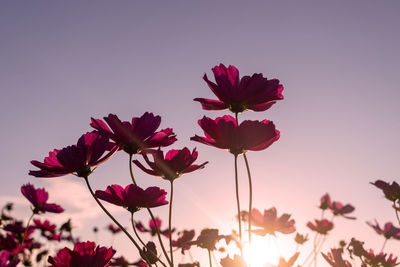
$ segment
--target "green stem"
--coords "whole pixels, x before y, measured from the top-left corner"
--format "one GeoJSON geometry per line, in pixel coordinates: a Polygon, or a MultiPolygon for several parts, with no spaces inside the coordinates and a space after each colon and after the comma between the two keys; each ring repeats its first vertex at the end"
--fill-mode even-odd
{"type": "Polygon", "coordinates": [[[21,243],[17,254],[16,254],[15,258],[16,260],[18,256],[21,252],[23,247],[24,241],[25,243],[27,233],[29,228],[30,223],[35,213],[33,212],[31,216],[29,217],[26,228],[24,232],[24,235],[21,243]]]}
{"type": "Polygon", "coordinates": [[[211,253],[209,249],[208,250],[208,254],[209,262],[209,266],[212,267],[211,253]]]}
{"type": "Polygon", "coordinates": [[[131,216],[131,221],[133,229],[134,232],[136,236],[140,242],[145,248],[146,246],[146,245],[140,237],[138,233],[137,232],[134,221],[133,214],[134,214],[132,211],[131,216]]]}
{"type": "Polygon", "coordinates": [[[251,225],[252,219],[251,215],[252,207],[252,181],[250,169],[246,154],[244,152],[243,156],[245,160],[246,167],[248,175],[249,189],[249,205],[248,224],[249,234],[248,232],[249,238],[249,243],[251,246],[251,225]]]}
{"type": "Polygon", "coordinates": [[[130,174],[132,181],[134,185],[138,185],[137,184],[134,177],[133,172],[132,163],[132,159],[133,155],[131,154],[129,154],[129,166],[130,174]]]}
{"type": "Polygon", "coordinates": [[[243,255],[242,250],[242,236],[241,221],[240,216],[241,208],[240,210],[239,192],[238,176],[237,165],[237,156],[238,155],[234,154],[234,158],[235,176],[235,185],[236,197],[237,207],[237,211],[239,218],[238,222],[239,224],[239,232],[240,246],[241,256],[243,255]]]}
{"type": "Polygon", "coordinates": [[[171,267],[175,266],[174,265],[173,258],[172,239],[172,213],[173,195],[173,181],[170,182],[171,186],[170,198],[169,209],[169,239],[170,253],[170,257],[171,267]]]}
{"type": "MultiPolygon", "coordinates": [[[[169,264],[171,265],[171,262],[168,256],[168,254],[162,241],[161,237],[160,230],[157,224],[154,216],[150,208],[147,208],[148,211],[154,224],[156,229],[156,233],[161,247],[163,251],[164,255],[166,258],[169,264]]],[[[169,233],[169,234],[171,238],[172,233],[169,233]]]]}

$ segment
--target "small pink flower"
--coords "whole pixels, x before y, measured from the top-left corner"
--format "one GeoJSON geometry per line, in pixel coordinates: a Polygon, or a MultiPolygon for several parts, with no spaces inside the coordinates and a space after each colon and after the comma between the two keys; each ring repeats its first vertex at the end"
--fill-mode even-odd
{"type": "Polygon", "coordinates": [[[50,256],[47,261],[51,264],[50,267],[84,267],[88,266],[105,267],[109,266],[112,257],[116,251],[111,248],[102,247],[98,246],[93,242],[88,241],[86,242],[77,242],[73,250],[66,247],[60,250],[54,258],[50,256]]]}
{"type": "Polygon", "coordinates": [[[150,169],[145,168],[137,159],[133,161],[138,167],[148,174],[160,177],[167,180],[172,181],[179,177],[183,174],[192,172],[196,170],[204,168],[204,167],[208,162],[203,163],[199,165],[194,165],[193,162],[198,158],[198,153],[195,148],[191,153],[188,148],[184,147],[183,149],[179,150],[169,150],[164,157],[163,151],[159,150],[151,152],[154,160],[153,162],[150,161],[146,154],[143,153],[143,157],[150,168],[150,169]]]}
{"type": "Polygon", "coordinates": [[[193,230],[183,230],[185,231],[181,232],[180,236],[177,240],[173,240],[172,242],[172,246],[174,247],[181,248],[181,252],[183,255],[185,250],[189,250],[191,246],[190,242],[192,241],[195,235],[195,231],[193,230]]]}
{"type": "Polygon", "coordinates": [[[243,153],[248,150],[256,151],[263,150],[279,139],[280,135],[279,131],[275,129],[273,122],[267,120],[259,121],[244,120],[240,125],[237,125],[236,120],[231,116],[224,115],[213,120],[205,116],[200,120],[198,122],[205,134],[205,138],[195,135],[191,140],[219,148],[229,150],[232,154],[237,155],[243,153]]]}
{"type": "Polygon", "coordinates": [[[328,252],[328,254],[321,253],[324,259],[333,267],[352,267],[352,266],[348,261],[343,259],[342,256],[343,250],[341,249],[331,249],[331,252],[328,252]]]}
{"type": "Polygon", "coordinates": [[[227,68],[222,64],[215,66],[212,70],[215,76],[216,84],[208,80],[206,73],[203,78],[207,83],[209,87],[217,97],[220,100],[214,100],[202,98],[196,98],[193,100],[200,102],[204,110],[221,110],[228,109],[235,113],[243,112],[247,109],[255,111],[264,111],[268,109],[277,101],[283,99],[282,90],[283,92],[283,87],[276,78],[269,80],[261,74],[254,74],[251,76],[245,76],[239,79],[239,71],[232,65],[227,68]]]}
{"type": "Polygon", "coordinates": [[[331,199],[329,194],[327,192],[326,194],[322,196],[320,200],[320,204],[319,208],[323,210],[325,210],[331,207],[331,199]]]}
{"type": "Polygon", "coordinates": [[[277,215],[277,211],[275,207],[268,210],[264,210],[264,215],[262,215],[260,211],[254,208],[251,212],[252,220],[252,224],[257,227],[262,227],[262,229],[256,229],[252,230],[255,234],[263,236],[267,234],[275,235],[275,232],[279,232],[284,234],[288,234],[293,233],[296,229],[294,225],[295,223],[294,219],[289,220],[291,215],[287,214],[282,214],[279,218],[277,215]]]}
{"type": "Polygon", "coordinates": [[[387,239],[393,238],[399,240],[400,240],[400,228],[395,227],[391,222],[387,222],[384,226],[383,230],[375,219],[375,225],[369,222],[366,223],[373,228],[378,235],[382,235],[387,239]]]}
{"type": "Polygon", "coordinates": [[[307,225],[311,230],[323,235],[326,235],[329,231],[333,229],[334,224],[326,219],[319,220],[315,219],[315,224],[311,223],[313,222],[308,222],[307,225]]]}
{"type": "Polygon", "coordinates": [[[168,202],[165,198],[167,193],[162,189],[158,187],[150,187],[144,190],[138,186],[131,184],[125,187],[125,189],[118,185],[114,184],[115,185],[108,186],[105,191],[99,190],[95,191],[95,196],[100,199],[125,208],[132,213],[137,211],[143,208],[149,208],[156,207],[168,204],[168,202]]]}
{"type": "Polygon", "coordinates": [[[129,154],[135,154],[139,153],[144,149],[169,146],[177,140],[175,135],[171,128],[164,129],[156,133],[156,131],[161,122],[161,116],[155,116],[151,113],[146,112],[140,117],[133,117],[131,122],[125,121],[121,121],[115,114],[110,114],[103,119],[108,123],[106,124],[101,120],[92,118],[91,126],[100,131],[104,131],[110,134],[110,138],[122,149],[129,154]]]}
{"type": "MultiPolygon", "coordinates": [[[[157,230],[153,220],[150,220],[149,223],[149,228],[144,227],[142,223],[141,222],[137,222],[135,225],[136,229],[139,231],[144,233],[148,232],[152,235],[150,236],[154,236],[157,234],[157,230]]],[[[155,219],[157,226],[160,231],[160,234],[165,236],[165,237],[169,238],[170,234],[168,229],[162,230],[161,229],[161,224],[162,224],[161,220],[157,217],[155,217],[155,219]]],[[[172,234],[175,230],[175,228],[171,229],[172,234]]]]}
{"type": "Polygon", "coordinates": [[[395,181],[390,184],[386,182],[381,180],[378,180],[373,183],[371,183],[383,191],[384,194],[387,199],[394,202],[395,201],[400,200],[400,185],[396,182],[395,181]]]}
{"type": "Polygon", "coordinates": [[[43,222],[38,219],[34,219],[33,221],[34,223],[34,227],[39,230],[40,230],[42,236],[48,239],[49,240],[59,240],[60,236],[56,234],[56,226],[55,224],[51,224],[48,220],[44,220],[43,222]]]}
{"type": "Polygon", "coordinates": [[[122,229],[120,227],[116,226],[115,225],[110,223],[107,228],[112,234],[116,234],[122,231],[122,229]]]}
{"type": "Polygon", "coordinates": [[[36,189],[33,185],[28,183],[28,184],[22,186],[21,189],[22,194],[30,201],[34,208],[33,211],[35,213],[46,213],[44,212],[60,213],[64,211],[60,206],[52,203],[47,203],[48,198],[48,194],[45,190],[44,188],[40,188],[36,189]]]}
{"type": "Polygon", "coordinates": [[[66,147],[60,150],[55,149],[54,151],[50,152],[48,157],[45,158],[43,163],[36,161],[30,161],[34,165],[42,170],[37,171],[31,170],[28,174],[37,177],[43,177],[43,178],[63,176],[69,174],[74,174],[79,177],[87,177],[92,172],[91,168],[95,167],[106,160],[111,157],[116,150],[117,147],[115,147],[105,155],[103,156],[104,152],[106,151],[110,144],[108,136],[105,134],[100,134],[97,132],[89,132],[80,137],[76,145],[66,147]]]}

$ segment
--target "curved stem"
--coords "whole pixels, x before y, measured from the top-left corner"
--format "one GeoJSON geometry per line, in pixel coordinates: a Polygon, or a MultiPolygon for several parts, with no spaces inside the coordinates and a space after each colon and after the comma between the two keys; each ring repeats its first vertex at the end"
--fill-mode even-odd
{"type": "Polygon", "coordinates": [[[241,221],[240,216],[241,208],[240,210],[239,192],[238,176],[237,165],[237,156],[235,153],[234,158],[235,176],[235,185],[236,197],[237,207],[237,211],[239,218],[238,222],[239,224],[239,231],[240,247],[241,255],[243,255],[242,250],[242,236],[241,221]]]}
{"type": "MultiPolygon", "coordinates": [[[[156,229],[156,233],[161,247],[163,251],[164,255],[166,258],[169,264],[171,265],[171,262],[168,256],[168,254],[165,248],[161,238],[160,230],[157,224],[154,216],[150,208],[147,208],[148,211],[154,224],[156,229]]],[[[169,233],[169,234],[171,238],[172,233],[169,233]]]]}
{"type": "Polygon", "coordinates": [[[146,245],[140,237],[138,233],[137,232],[134,221],[133,214],[134,214],[132,211],[131,216],[131,221],[133,229],[134,232],[136,236],[140,242],[145,248],[146,246],[146,245]]]}
{"type": "Polygon", "coordinates": [[[132,159],[133,155],[131,154],[129,154],[129,166],[130,174],[132,181],[134,185],[138,185],[137,184],[134,177],[133,172],[132,163],[132,159]]]}
{"type": "Polygon", "coordinates": [[[211,253],[209,249],[208,250],[208,254],[209,262],[209,266],[212,267],[211,253]]]}
{"type": "Polygon", "coordinates": [[[172,213],[173,195],[173,181],[170,182],[171,186],[170,198],[169,209],[169,236],[170,254],[170,259],[171,265],[172,267],[174,266],[173,257],[172,240],[172,213]]]}
{"type": "Polygon", "coordinates": [[[32,219],[35,214],[34,211],[30,217],[29,217],[26,228],[24,232],[24,235],[18,251],[19,252],[14,255],[16,255],[15,258],[16,259],[21,252],[23,247],[29,227],[30,223],[32,219]]]}
{"type": "Polygon", "coordinates": [[[251,243],[251,225],[252,219],[251,215],[252,207],[252,181],[250,169],[246,154],[245,152],[243,155],[243,156],[245,160],[246,167],[248,175],[249,189],[249,207],[248,224],[248,228],[249,234],[248,232],[249,240],[250,245],[251,243]]]}
{"type": "Polygon", "coordinates": [[[396,217],[398,221],[398,222],[400,226],[400,220],[398,212],[398,210],[400,207],[400,201],[399,203],[399,207],[397,207],[396,202],[395,200],[394,203],[393,203],[395,211],[396,217]]]}

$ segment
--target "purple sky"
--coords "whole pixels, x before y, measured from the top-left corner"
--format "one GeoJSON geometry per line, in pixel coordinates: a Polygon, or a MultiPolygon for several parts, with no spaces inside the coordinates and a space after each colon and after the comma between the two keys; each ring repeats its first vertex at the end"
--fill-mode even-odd
{"type": "MultiPolygon", "coordinates": [[[[399,181],[400,133],[400,92],[398,82],[400,67],[399,1],[355,1],[257,1],[251,2],[225,1],[0,1],[0,104],[2,132],[2,152],[0,156],[3,184],[0,188],[1,204],[12,197],[20,198],[19,187],[28,182],[48,188],[52,199],[62,198],[65,206],[71,205],[71,214],[88,214],[82,207],[98,209],[87,195],[82,181],[74,177],[40,180],[27,175],[32,159],[42,160],[50,150],[73,144],[81,134],[89,130],[90,116],[101,118],[113,112],[125,121],[149,111],[162,116],[162,128],[173,127],[179,140],[172,148],[197,147],[199,151],[199,162],[211,161],[205,169],[177,180],[174,220],[179,228],[210,226],[230,229],[234,224],[235,199],[234,195],[233,158],[230,154],[189,141],[190,136],[203,133],[196,123],[203,115],[214,117],[228,113],[203,111],[192,99],[196,97],[215,98],[201,77],[206,73],[212,78],[211,67],[220,63],[236,65],[242,75],[262,72],[267,78],[278,78],[285,87],[285,99],[266,112],[258,113],[245,112],[240,119],[272,119],[281,133],[281,139],[265,151],[248,154],[254,177],[254,204],[259,209],[277,206],[279,212],[292,213],[301,232],[305,231],[305,222],[320,215],[316,206],[322,194],[329,192],[334,199],[355,205],[357,221],[349,221],[339,218],[331,242],[357,235],[366,241],[368,247],[379,249],[383,241],[364,223],[376,218],[382,223],[396,218],[383,194],[368,183],[377,179],[399,181]],[[69,199],[77,205],[67,204],[69,199]]],[[[98,169],[92,179],[93,186],[100,190],[113,183],[124,185],[129,184],[127,155],[120,154],[98,169]]],[[[88,240],[93,236],[84,232],[95,223],[100,227],[108,222],[104,215],[95,212],[84,220],[87,229],[81,225],[76,230],[88,240]]],[[[135,169],[140,184],[148,186],[155,183],[163,187],[169,185],[135,169]]],[[[245,204],[247,186],[244,165],[241,161],[242,199],[245,204]]],[[[399,242],[388,241],[387,251],[400,251],[399,242]]],[[[162,217],[166,215],[166,209],[160,209],[162,217]]],[[[122,220],[129,220],[121,213],[122,220]]]]}

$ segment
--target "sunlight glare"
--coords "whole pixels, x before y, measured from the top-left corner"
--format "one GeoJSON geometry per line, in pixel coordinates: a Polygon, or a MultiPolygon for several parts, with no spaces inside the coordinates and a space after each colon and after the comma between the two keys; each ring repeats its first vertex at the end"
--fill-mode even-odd
{"type": "Polygon", "coordinates": [[[276,242],[275,237],[268,235],[264,237],[258,236],[252,236],[252,242],[251,247],[249,244],[245,245],[243,249],[244,259],[251,267],[263,267],[273,265],[277,265],[279,262],[279,252],[276,246],[276,242]]]}

